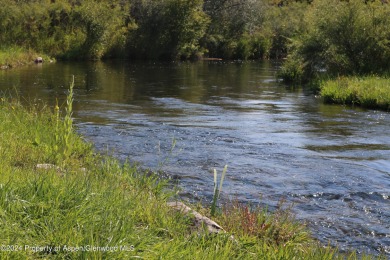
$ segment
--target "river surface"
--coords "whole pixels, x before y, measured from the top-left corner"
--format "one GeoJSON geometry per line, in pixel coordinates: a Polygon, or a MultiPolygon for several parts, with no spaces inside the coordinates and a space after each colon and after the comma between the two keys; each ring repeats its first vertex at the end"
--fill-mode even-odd
{"type": "Polygon", "coordinates": [[[79,131],[102,151],[112,152],[121,159],[139,162],[142,166],[163,172],[172,179],[178,180],[184,199],[210,201],[213,190],[213,168],[221,173],[224,165],[228,166],[222,197],[265,206],[273,210],[282,199],[292,206],[298,220],[306,221],[314,236],[324,243],[338,246],[343,250],[353,249],[363,252],[390,255],[390,113],[333,105],[325,105],[311,93],[299,88],[290,88],[275,81],[277,65],[270,62],[229,63],[225,62],[165,63],[92,62],[88,63],[67,63],[47,64],[0,72],[0,90],[14,96],[16,91],[22,99],[30,103],[42,100],[54,106],[56,98],[63,103],[71,77],[75,76],[74,118],[79,131]]]}

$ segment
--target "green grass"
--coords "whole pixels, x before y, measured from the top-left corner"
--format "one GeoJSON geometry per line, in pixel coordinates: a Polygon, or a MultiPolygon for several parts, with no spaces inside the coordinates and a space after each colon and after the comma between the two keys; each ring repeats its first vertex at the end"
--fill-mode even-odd
{"type": "MultiPolygon", "coordinates": [[[[175,193],[165,181],[152,174],[147,174],[132,165],[120,163],[111,157],[95,153],[91,147],[73,130],[69,133],[69,122],[62,120],[58,121],[57,111],[64,111],[64,108],[56,109],[41,105],[22,106],[18,101],[2,97],[0,103],[0,243],[0,259],[129,259],[133,258],[152,259],[359,259],[355,254],[344,255],[329,247],[324,247],[312,239],[305,226],[295,221],[289,211],[282,208],[278,211],[273,213],[232,202],[224,206],[214,219],[226,229],[227,234],[208,234],[194,229],[191,218],[180,214],[167,206],[166,202],[174,197],[175,193]],[[55,164],[61,168],[40,169],[35,166],[41,163],[55,164]],[[66,143],[64,138],[57,138],[66,134],[66,143]],[[66,144],[66,148],[57,147],[66,144]]],[[[68,106],[61,118],[72,112],[68,106]]],[[[198,207],[199,212],[210,212],[206,209],[198,207]]]]}
{"type": "Polygon", "coordinates": [[[41,54],[33,50],[15,46],[11,47],[1,47],[0,45],[0,69],[5,69],[18,67],[23,66],[30,64],[33,64],[35,59],[38,57],[42,57],[44,60],[46,62],[51,60],[47,55],[41,54]]]}
{"type": "Polygon", "coordinates": [[[371,76],[369,77],[342,77],[332,80],[323,81],[321,85],[321,95],[326,103],[336,103],[353,105],[357,105],[368,108],[377,108],[389,111],[390,109],[390,79],[386,77],[381,77],[371,76]]]}

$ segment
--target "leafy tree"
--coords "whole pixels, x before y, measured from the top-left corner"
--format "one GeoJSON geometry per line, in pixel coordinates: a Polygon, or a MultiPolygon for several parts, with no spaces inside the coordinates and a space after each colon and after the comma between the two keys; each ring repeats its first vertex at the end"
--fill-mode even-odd
{"type": "Polygon", "coordinates": [[[207,31],[207,35],[203,40],[203,44],[209,51],[209,55],[212,56],[227,58],[241,58],[245,59],[253,55],[252,49],[252,35],[256,34],[257,30],[262,23],[264,19],[265,10],[267,6],[264,1],[258,0],[206,0],[204,4],[204,10],[211,18],[211,23],[207,31]]]}
{"type": "Polygon", "coordinates": [[[390,67],[390,20],[390,5],[384,5],[378,1],[367,3],[367,4],[360,0],[341,1],[337,0],[325,0],[321,1],[314,1],[311,8],[307,12],[305,19],[307,26],[307,31],[295,39],[292,46],[293,50],[289,58],[295,62],[289,61],[288,65],[295,63],[307,77],[311,77],[320,71],[325,71],[329,74],[334,75],[362,74],[377,73],[389,71],[390,67]]]}
{"type": "Polygon", "coordinates": [[[286,57],[289,52],[288,46],[293,38],[298,37],[306,30],[307,25],[304,19],[305,14],[308,9],[308,4],[305,2],[296,1],[292,1],[287,5],[282,6],[284,7],[278,7],[274,6],[267,11],[266,16],[265,22],[262,29],[268,32],[267,37],[272,40],[272,44],[269,53],[269,57],[278,59],[286,57]]]}
{"type": "Polygon", "coordinates": [[[112,46],[120,41],[124,42],[123,35],[128,31],[124,24],[126,15],[128,15],[125,2],[119,0],[115,1],[93,0],[80,1],[72,0],[37,0],[33,1],[29,0],[3,0],[0,12],[0,27],[1,31],[0,38],[2,47],[13,45],[29,48],[52,55],[57,56],[79,58],[99,58],[109,50],[112,46]]]}
{"type": "Polygon", "coordinates": [[[81,56],[88,58],[101,58],[113,45],[119,41],[124,41],[123,35],[127,33],[127,28],[124,23],[127,12],[126,6],[119,1],[95,1],[91,0],[89,1],[85,1],[81,4],[76,6],[74,9],[75,13],[73,22],[82,32],[86,36],[81,46],[81,56]]]}
{"type": "Polygon", "coordinates": [[[205,11],[210,16],[212,21],[207,34],[204,40],[204,44],[210,51],[209,55],[227,58],[244,59],[250,58],[254,59],[263,58],[280,58],[286,56],[288,40],[302,31],[304,27],[303,20],[303,14],[307,7],[307,3],[293,2],[282,8],[278,5],[278,1],[256,0],[205,0],[205,11]]]}
{"type": "Polygon", "coordinates": [[[204,34],[208,24],[208,18],[202,10],[202,0],[166,0],[162,1],[152,0],[138,0],[133,5],[131,11],[131,15],[134,19],[138,27],[129,37],[130,55],[140,58],[175,59],[178,58],[188,58],[197,54],[200,50],[199,41],[204,34]]]}

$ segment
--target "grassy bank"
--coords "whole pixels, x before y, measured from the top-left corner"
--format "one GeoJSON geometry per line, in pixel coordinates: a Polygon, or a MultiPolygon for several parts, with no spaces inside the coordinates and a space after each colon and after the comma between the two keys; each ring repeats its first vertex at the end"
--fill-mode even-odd
{"type": "MultiPolygon", "coordinates": [[[[91,146],[75,133],[71,120],[72,108],[72,91],[68,97],[68,104],[65,109],[51,108],[41,105],[22,106],[18,101],[2,97],[0,101],[0,241],[0,259],[128,259],[132,258],[151,259],[335,259],[358,259],[356,255],[339,255],[335,249],[321,246],[311,238],[305,226],[296,222],[288,212],[282,209],[271,214],[262,209],[252,209],[247,206],[234,203],[225,206],[215,218],[226,230],[226,234],[209,234],[193,227],[191,217],[184,216],[168,207],[166,202],[174,197],[174,192],[166,185],[165,181],[144,172],[129,164],[122,164],[110,157],[96,154],[91,146]],[[44,163],[51,164],[47,168],[37,166],[44,163]]],[[[202,212],[208,214],[208,209],[198,208],[202,212]]]]}
{"type": "Polygon", "coordinates": [[[14,46],[16,47],[0,47],[0,69],[6,69],[18,67],[23,66],[30,64],[34,64],[35,59],[38,57],[42,57],[45,62],[49,61],[50,63],[51,59],[46,55],[44,55],[33,50],[14,46]]]}
{"type": "Polygon", "coordinates": [[[321,95],[326,103],[335,103],[353,105],[357,105],[368,108],[377,108],[389,111],[390,109],[390,79],[382,77],[370,76],[372,77],[342,77],[332,80],[323,81],[321,85],[321,95]]]}

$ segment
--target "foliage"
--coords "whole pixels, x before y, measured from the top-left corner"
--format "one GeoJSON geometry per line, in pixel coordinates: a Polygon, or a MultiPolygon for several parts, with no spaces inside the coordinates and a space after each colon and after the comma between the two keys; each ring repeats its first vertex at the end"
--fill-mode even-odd
{"type": "Polygon", "coordinates": [[[137,29],[132,32],[129,37],[129,51],[131,55],[138,58],[155,59],[166,59],[189,58],[196,55],[200,51],[199,40],[204,35],[208,22],[208,17],[202,12],[202,0],[171,0],[159,1],[149,0],[143,1],[139,0],[134,3],[132,7],[131,14],[137,25],[137,29]]]}
{"type": "Polygon", "coordinates": [[[354,105],[358,105],[369,108],[379,108],[390,111],[390,80],[387,78],[382,78],[375,76],[363,77],[365,78],[353,77],[338,77],[337,79],[331,80],[323,81],[321,85],[321,95],[326,103],[337,103],[354,105]]]}
{"type": "MultiPolygon", "coordinates": [[[[339,254],[336,249],[322,247],[309,236],[304,226],[294,221],[288,212],[281,209],[274,214],[265,214],[265,210],[252,210],[245,206],[225,206],[225,212],[218,214],[217,219],[230,233],[216,235],[194,232],[190,219],[169,208],[166,201],[175,194],[168,189],[167,183],[153,174],[149,174],[128,163],[121,163],[110,157],[94,153],[90,145],[86,143],[73,131],[56,132],[60,135],[69,135],[69,153],[64,153],[62,159],[68,163],[59,166],[43,169],[36,167],[38,163],[56,163],[55,150],[52,146],[55,142],[56,116],[45,104],[33,105],[27,108],[20,105],[17,97],[0,97],[0,104],[0,181],[0,242],[3,246],[0,255],[0,259],[126,259],[133,258],[156,259],[293,259],[365,259],[365,256],[339,254]]],[[[67,123],[60,121],[59,124],[66,127],[67,123]]],[[[68,100],[73,100],[70,94],[68,100]]],[[[72,111],[68,108],[68,115],[72,111]]]]}
{"type": "Polygon", "coordinates": [[[55,125],[55,142],[53,148],[54,152],[56,156],[56,164],[58,165],[62,164],[64,165],[69,157],[72,149],[70,140],[73,130],[72,108],[73,104],[73,97],[74,79],[74,75],[71,83],[67,97],[65,111],[65,117],[61,121],[60,114],[58,104],[56,104],[54,115],[55,125]]]}
{"type": "Polygon", "coordinates": [[[263,25],[264,30],[268,30],[270,35],[269,37],[272,39],[272,43],[269,56],[272,58],[280,59],[286,57],[289,52],[288,46],[292,39],[296,37],[300,37],[306,29],[307,25],[304,20],[304,13],[311,8],[307,3],[296,2],[292,2],[282,7],[273,7],[269,9],[264,26],[263,25]]]}
{"type": "Polygon", "coordinates": [[[42,52],[52,56],[72,58],[100,58],[104,54],[109,51],[111,47],[121,41],[124,42],[121,38],[126,31],[124,23],[127,12],[126,5],[121,1],[109,1],[89,0],[77,3],[69,0],[65,0],[49,1],[45,0],[29,1],[21,1],[3,0],[0,12],[0,26],[2,29],[0,36],[0,43],[5,47],[14,45],[42,52]]]}
{"type": "Polygon", "coordinates": [[[0,61],[2,68],[17,66],[22,58],[32,60],[31,55],[44,54],[63,59],[97,59],[114,57],[127,58],[176,60],[181,59],[196,59],[204,57],[245,60],[250,59],[286,59],[279,75],[287,82],[291,81],[302,82],[324,73],[329,76],[382,74],[390,71],[390,5],[383,1],[374,1],[352,0],[348,1],[332,0],[317,1],[307,0],[180,0],[87,0],[83,1],[65,0],[40,0],[30,1],[2,0],[2,7],[0,11],[0,61]],[[23,55],[12,55],[15,49],[23,55]]]}
{"type": "Polygon", "coordinates": [[[209,51],[208,55],[230,59],[247,59],[280,58],[286,56],[288,39],[298,34],[304,28],[303,23],[302,15],[308,4],[292,3],[282,8],[275,4],[270,4],[269,1],[256,0],[222,0],[220,1],[205,1],[205,11],[212,19],[203,43],[209,51]]]}
{"type": "Polygon", "coordinates": [[[217,204],[217,202],[219,198],[220,192],[222,191],[222,187],[225,175],[226,175],[227,167],[227,165],[226,164],[222,172],[220,181],[218,186],[218,177],[216,169],[214,169],[214,190],[213,201],[212,201],[210,214],[211,216],[215,216],[217,204]]]}
{"type": "Polygon", "coordinates": [[[48,57],[48,56],[41,53],[37,53],[37,52],[31,49],[27,49],[20,47],[16,46],[8,47],[1,47],[0,45],[0,69],[4,69],[13,68],[33,63],[36,58],[38,57],[42,57],[44,61],[51,61],[52,59],[48,57]]]}
{"type": "Polygon", "coordinates": [[[127,17],[127,6],[121,0],[106,2],[108,1],[93,1],[89,0],[74,8],[75,13],[74,20],[75,25],[80,28],[81,32],[85,37],[84,41],[80,47],[82,56],[86,56],[88,58],[100,58],[114,46],[117,48],[125,44],[127,29],[125,22],[125,18],[127,17]]]}
{"type": "Polygon", "coordinates": [[[283,201],[279,203],[278,208],[275,212],[271,214],[265,209],[257,207],[253,207],[234,201],[224,206],[223,210],[224,214],[220,216],[220,223],[230,232],[239,235],[249,234],[266,239],[269,244],[284,244],[288,243],[291,245],[296,244],[296,250],[302,250],[308,245],[304,242],[310,241],[310,236],[304,226],[294,220],[289,208],[288,208],[283,205],[283,201]]]}
{"type": "Polygon", "coordinates": [[[298,58],[293,58],[291,54],[289,55],[291,56],[287,56],[287,59],[283,64],[281,68],[277,73],[278,78],[282,78],[285,83],[301,83],[301,82],[304,78],[304,68],[302,60],[298,58]]]}
{"type": "MultiPolygon", "coordinates": [[[[18,101],[8,101],[2,97],[1,112],[2,119],[1,132],[1,140],[2,140],[0,152],[4,161],[3,166],[6,162],[16,167],[26,168],[32,168],[41,163],[45,163],[56,164],[58,156],[55,147],[64,143],[59,141],[62,135],[67,135],[68,142],[72,144],[69,148],[72,151],[63,155],[61,159],[65,157],[71,166],[73,162],[90,155],[90,145],[81,141],[80,137],[64,128],[65,125],[61,123],[57,126],[54,113],[53,115],[46,106],[38,103],[34,105],[27,112],[18,101]]],[[[60,147],[57,149],[61,150],[64,148],[60,147]]]]}
{"type": "Polygon", "coordinates": [[[312,77],[324,70],[329,75],[341,75],[383,73],[390,69],[390,26],[390,5],[381,3],[380,1],[369,1],[368,3],[358,0],[345,1],[333,0],[327,0],[323,1],[313,1],[305,16],[306,32],[294,38],[292,45],[292,54],[290,58],[300,62],[297,66],[303,67],[306,76],[312,77]]]}
{"type": "MultiPolygon", "coordinates": [[[[206,0],[204,6],[204,10],[211,17],[211,22],[206,35],[202,40],[202,44],[208,51],[208,55],[212,57],[217,57],[229,59],[246,59],[250,57],[258,58],[262,58],[262,56],[255,56],[257,54],[265,55],[266,51],[262,50],[256,53],[251,46],[252,35],[256,34],[256,36],[252,38],[258,40],[262,39],[257,32],[258,27],[263,22],[266,5],[264,1],[224,0],[212,1],[206,0]]],[[[256,46],[257,47],[261,46],[261,43],[256,46]]]]}

